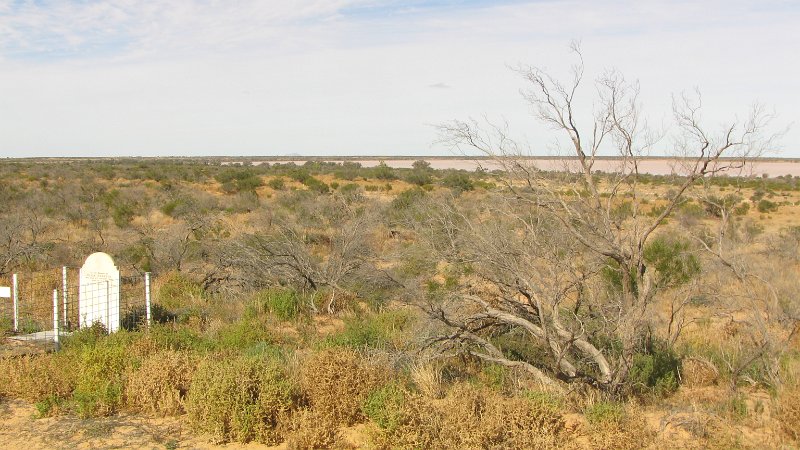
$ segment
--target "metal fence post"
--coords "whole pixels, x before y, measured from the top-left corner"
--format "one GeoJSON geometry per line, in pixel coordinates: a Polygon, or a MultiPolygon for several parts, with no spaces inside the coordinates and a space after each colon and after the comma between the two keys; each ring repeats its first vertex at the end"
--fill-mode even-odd
{"type": "Polygon", "coordinates": [[[54,288],[53,293],[53,319],[54,333],[53,340],[55,345],[55,349],[58,350],[59,348],[59,319],[58,315],[59,311],[58,304],[58,290],[54,288]]]}
{"type": "Polygon", "coordinates": [[[145,272],[145,292],[146,314],[146,321],[148,328],[151,323],[151,307],[150,284],[150,272],[145,272]]]}
{"type": "Polygon", "coordinates": [[[19,316],[18,297],[19,299],[18,290],[18,277],[15,272],[12,276],[13,300],[13,318],[14,332],[19,332],[19,316]]]}
{"type": "Polygon", "coordinates": [[[67,274],[67,267],[63,265],[62,270],[62,286],[63,308],[63,324],[66,328],[67,325],[68,309],[67,302],[68,304],[67,274]]]}

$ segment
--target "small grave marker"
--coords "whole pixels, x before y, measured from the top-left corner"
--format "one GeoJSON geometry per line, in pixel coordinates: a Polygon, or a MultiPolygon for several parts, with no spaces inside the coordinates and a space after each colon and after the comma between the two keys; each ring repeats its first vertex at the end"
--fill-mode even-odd
{"type": "Polygon", "coordinates": [[[0,298],[11,298],[11,287],[7,286],[0,286],[0,298]]]}
{"type": "Polygon", "coordinates": [[[110,255],[100,252],[90,254],[80,270],[79,281],[79,314],[81,327],[88,327],[97,322],[102,323],[110,333],[116,331],[120,328],[120,275],[119,271],[110,255]]]}

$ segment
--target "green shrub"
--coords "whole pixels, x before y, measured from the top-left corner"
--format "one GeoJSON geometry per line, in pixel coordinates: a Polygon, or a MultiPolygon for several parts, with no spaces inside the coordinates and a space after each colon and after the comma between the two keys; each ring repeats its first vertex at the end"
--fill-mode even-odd
{"type": "Polygon", "coordinates": [[[693,254],[689,253],[690,245],[688,241],[677,238],[670,238],[663,236],[659,236],[649,242],[644,252],[645,261],[649,267],[655,268],[658,275],[657,282],[660,286],[678,286],[686,283],[699,274],[701,269],[698,258],[693,254]]]}
{"type": "Polygon", "coordinates": [[[384,161],[379,161],[381,162],[377,166],[373,168],[372,173],[373,177],[380,180],[392,180],[397,179],[393,169],[387,165],[384,161]]]}
{"type": "Polygon", "coordinates": [[[285,189],[285,182],[283,178],[281,177],[277,177],[270,179],[267,184],[268,186],[269,187],[275,190],[281,190],[285,189]]]}
{"type": "Polygon", "coordinates": [[[300,295],[294,289],[268,289],[258,293],[257,296],[263,310],[273,315],[277,318],[284,321],[297,319],[295,318],[306,313],[306,308],[300,295]]]}
{"type": "Polygon", "coordinates": [[[659,343],[645,353],[635,353],[628,377],[628,381],[634,391],[641,394],[650,393],[658,397],[663,397],[677,391],[680,371],[680,360],[670,348],[663,344],[659,343]]]}
{"type": "Polygon", "coordinates": [[[242,320],[227,325],[219,330],[214,337],[212,342],[216,348],[223,349],[237,349],[242,350],[247,349],[264,342],[269,343],[273,341],[272,336],[266,324],[256,319],[242,320]]]}
{"type": "Polygon", "coordinates": [[[450,171],[442,180],[442,184],[447,187],[457,192],[470,191],[474,190],[474,183],[468,174],[456,171],[450,171]]]}
{"type": "Polygon", "coordinates": [[[111,213],[112,218],[116,226],[120,228],[125,228],[129,226],[131,221],[136,214],[136,210],[134,205],[130,203],[121,203],[113,205],[111,213]]]}
{"type": "Polygon", "coordinates": [[[495,390],[501,391],[505,388],[508,377],[508,369],[504,366],[497,364],[487,364],[482,367],[479,377],[481,381],[487,386],[495,390]]]}
{"type": "Polygon", "coordinates": [[[426,195],[425,191],[417,187],[403,191],[394,198],[391,203],[391,208],[397,210],[401,210],[406,209],[413,205],[418,200],[426,195]]]}
{"type": "Polygon", "coordinates": [[[309,176],[301,182],[310,189],[310,191],[320,194],[327,194],[330,190],[329,186],[325,183],[313,177],[309,176]]]}
{"type": "Polygon", "coordinates": [[[178,310],[190,303],[195,299],[203,299],[203,290],[201,284],[193,280],[184,274],[175,272],[163,276],[159,279],[160,285],[156,290],[155,302],[160,304],[166,309],[174,311],[178,310]]]}
{"type": "Polygon", "coordinates": [[[600,401],[586,408],[584,414],[590,424],[611,424],[620,425],[625,420],[626,416],[625,410],[623,405],[615,402],[605,401],[600,401]]]}
{"type": "Polygon", "coordinates": [[[750,208],[750,204],[748,203],[740,203],[740,204],[733,208],[733,214],[737,216],[744,216],[748,213],[750,208]]]}
{"type": "Polygon", "coordinates": [[[188,327],[175,324],[168,323],[166,324],[153,324],[149,329],[146,336],[146,340],[158,349],[173,350],[185,350],[206,351],[212,347],[212,342],[203,337],[199,332],[188,327]]]}
{"type": "Polygon", "coordinates": [[[723,209],[727,211],[731,210],[735,211],[737,206],[743,200],[741,196],[734,194],[729,194],[722,197],[712,195],[703,201],[704,206],[706,211],[709,216],[718,218],[722,217],[723,209]]]}
{"type": "Polygon", "coordinates": [[[323,343],[323,347],[375,348],[384,348],[394,343],[404,328],[410,322],[410,317],[406,311],[388,311],[371,315],[366,317],[354,317],[345,319],[345,329],[327,338],[323,343]]]}
{"type": "Polygon", "coordinates": [[[390,432],[398,427],[402,420],[402,409],[405,402],[405,392],[398,384],[393,382],[383,386],[369,394],[362,407],[363,414],[377,424],[380,428],[389,430],[390,432]]]}
{"type": "Polygon", "coordinates": [[[243,443],[255,440],[269,444],[276,444],[282,441],[279,423],[296,405],[298,392],[294,384],[287,376],[283,368],[285,364],[282,360],[259,357],[233,357],[220,355],[203,361],[194,374],[186,400],[186,408],[190,422],[195,430],[210,434],[218,441],[234,441],[243,443]]]}
{"type": "Polygon", "coordinates": [[[766,199],[760,199],[757,204],[757,210],[761,213],[770,213],[778,210],[779,205],[776,203],[766,199]]]}
{"type": "Polygon", "coordinates": [[[413,170],[405,177],[405,181],[411,184],[414,184],[418,186],[421,186],[432,183],[433,179],[429,171],[417,170],[413,170]]]}
{"type": "Polygon", "coordinates": [[[71,399],[76,412],[82,418],[111,415],[117,411],[122,404],[122,395],[125,382],[126,371],[139,365],[139,359],[129,351],[129,345],[133,336],[123,330],[114,334],[97,340],[94,346],[89,345],[82,347],[76,356],[77,368],[77,381],[71,399]]]}
{"type": "Polygon", "coordinates": [[[216,174],[215,179],[221,183],[224,192],[230,194],[242,192],[251,192],[263,185],[263,180],[251,169],[228,168],[216,174]]]}

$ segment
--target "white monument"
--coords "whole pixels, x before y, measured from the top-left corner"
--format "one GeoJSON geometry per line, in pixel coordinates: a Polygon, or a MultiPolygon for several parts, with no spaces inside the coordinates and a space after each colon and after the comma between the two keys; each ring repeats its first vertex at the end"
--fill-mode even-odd
{"type": "Polygon", "coordinates": [[[98,252],[90,255],[80,270],[79,300],[78,298],[80,327],[88,327],[97,322],[102,323],[110,333],[118,330],[120,326],[120,274],[111,257],[107,253],[98,252]]]}

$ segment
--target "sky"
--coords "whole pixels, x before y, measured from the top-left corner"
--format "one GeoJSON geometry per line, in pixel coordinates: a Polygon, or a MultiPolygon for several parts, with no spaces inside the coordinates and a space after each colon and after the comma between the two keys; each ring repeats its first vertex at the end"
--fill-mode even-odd
{"type": "MultiPolygon", "coordinates": [[[[532,64],[564,77],[575,60],[568,43],[580,40],[587,73],[580,91],[579,126],[590,126],[595,87],[592,78],[614,68],[640,84],[642,110],[649,124],[669,134],[672,96],[697,89],[702,92],[704,125],[713,130],[744,115],[755,101],[775,112],[774,131],[785,131],[773,156],[800,157],[800,89],[800,2],[793,0],[595,0],[407,0],[112,0],[0,0],[0,157],[57,156],[115,156],[448,155],[452,151],[436,142],[435,124],[469,117],[508,123],[509,132],[535,154],[554,154],[563,143],[554,131],[537,123],[520,93],[526,82],[509,67],[532,64]]],[[[664,139],[652,154],[669,154],[670,142],[664,139]]]]}

